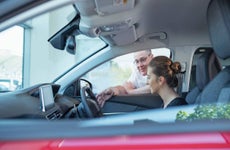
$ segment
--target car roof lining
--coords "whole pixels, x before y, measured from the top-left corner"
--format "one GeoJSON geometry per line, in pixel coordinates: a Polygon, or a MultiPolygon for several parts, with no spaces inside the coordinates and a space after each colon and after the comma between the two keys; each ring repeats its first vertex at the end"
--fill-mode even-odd
{"type": "Polygon", "coordinates": [[[194,44],[199,43],[206,44],[210,44],[207,26],[206,17],[206,11],[210,0],[192,1],[194,0],[180,0],[180,2],[171,1],[165,0],[148,0],[144,1],[136,0],[135,2],[135,6],[129,10],[117,12],[114,14],[109,14],[101,15],[95,11],[95,1],[87,1],[88,5],[85,5],[86,2],[78,3],[77,7],[82,15],[81,17],[80,28],[81,30],[81,26],[88,27],[88,32],[93,31],[97,27],[110,26],[114,25],[114,26],[118,25],[122,23],[127,23],[127,29],[134,26],[134,30],[130,30],[129,37],[123,35],[123,30],[119,29],[113,32],[101,32],[100,35],[110,43],[108,44],[123,45],[129,44],[137,40],[141,37],[145,35],[154,33],[163,32],[167,34],[167,38],[170,38],[169,44],[178,45],[172,43],[182,40],[184,41],[179,43],[189,43],[193,42],[194,44]],[[87,12],[82,9],[89,5],[89,2],[91,7],[87,8],[87,12]],[[121,39],[117,42],[115,38],[121,39]],[[128,41],[125,43],[124,40],[128,41]],[[130,38],[129,40],[126,38],[130,38]]]}

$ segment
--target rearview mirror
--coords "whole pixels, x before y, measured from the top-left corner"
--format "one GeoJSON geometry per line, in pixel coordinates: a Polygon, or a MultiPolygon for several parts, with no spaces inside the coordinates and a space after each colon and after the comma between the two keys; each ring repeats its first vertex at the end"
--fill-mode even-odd
{"type": "Polygon", "coordinates": [[[65,48],[68,53],[69,51],[69,53],[74,55],[76,52],[76,41],[75,36],[71,35],[67,38],[66,44],[66,48],[65,48]]]}
{"type": "Polygon", "coordinates": [[[64,50],[67,45],[67,51],[71,53],[71,54],[75,54],[75,52],[73,52],[73,47],[75,50],[76,46],[75,47],[76,43],[74,43],[74,35],[75,35],[79,34],[78,29],[79,31],[79,24],[80,16],[78,15],[76,15],[73,20],[61,29],[51,37],[48,39],[48,43],[49,41],[53,47],[60,50],[64,50]]]}

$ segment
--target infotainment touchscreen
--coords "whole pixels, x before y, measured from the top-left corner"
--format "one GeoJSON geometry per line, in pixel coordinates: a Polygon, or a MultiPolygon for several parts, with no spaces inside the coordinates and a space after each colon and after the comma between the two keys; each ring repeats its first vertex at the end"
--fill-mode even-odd
{"type": "Polygon", "coordinates": [[[39,88],[39,92],[41,103],[41,107],[43,112],[47,111],[48,109],[54,106],[54,98],[53,94],[52,87],[51,85],[44,85],[40,87],[39,88]]]}

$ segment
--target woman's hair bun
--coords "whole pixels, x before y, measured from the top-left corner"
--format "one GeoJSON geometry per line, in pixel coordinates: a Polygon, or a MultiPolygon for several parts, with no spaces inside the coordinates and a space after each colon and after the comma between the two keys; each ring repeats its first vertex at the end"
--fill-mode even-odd
{"type": "Polygon", "coordinates": [[[179,62],[174,62],[171,66],[171,68],[175,74],[177,74],[181,72],[181,66],[179,62]]]}

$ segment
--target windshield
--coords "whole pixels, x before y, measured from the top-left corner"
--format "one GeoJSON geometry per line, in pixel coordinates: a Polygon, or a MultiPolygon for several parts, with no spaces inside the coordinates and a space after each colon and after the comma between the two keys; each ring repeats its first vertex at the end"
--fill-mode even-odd
{"type": "Polygon", "coordinates": [[[54,11],[49,12],[40,16],[33,18],[19,25],[10,28],[0,33],[0,41],[1,45],[0,50],[0,81],[0,91],[13,91],[21,88],[25,88],[35,84],[47,82],[51,82],[65,72],[75,65],[91,55],[102,48],[106,45],[100,38],[92,38],[82,35],[76,36],[76,54],[71,54],[64,50],[59,50],[52,47],[48,40],[49,38],[64,26],[70,21],[72,17],[70,14],[73,14],[75,11],[72,5],[70,5],[54,11]]]}

